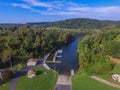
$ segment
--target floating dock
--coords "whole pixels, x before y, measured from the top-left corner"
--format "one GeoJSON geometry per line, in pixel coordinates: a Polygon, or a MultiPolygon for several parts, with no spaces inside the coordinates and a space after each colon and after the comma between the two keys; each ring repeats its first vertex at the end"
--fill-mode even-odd
{"type": "Polygon", "coordinates": [[[63,53],[63,50],[58,50],[57,53],[63,53]]]}
{"type": "Polygon", "coordinates": [[[46,63],[61,63],[61,61],[46,61],[46,63]]]}
{"type": "Polygon", "coordinates": [[[57,58],[61,58],[63,56],[56,56],[57,58]]]}

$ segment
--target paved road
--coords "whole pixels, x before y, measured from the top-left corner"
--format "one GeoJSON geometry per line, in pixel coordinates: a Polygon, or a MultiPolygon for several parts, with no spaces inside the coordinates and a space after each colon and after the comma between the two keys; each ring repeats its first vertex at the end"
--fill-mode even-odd
{"type": "Polygon", "coordinates": [[[63,75],[59,75],[58,78],[56,85],[55,90],[71,90],[71,76],[63,75]]]}
{"type": "Polygon", "coordinates": [[[90,77],[98,81],[108,85],[112,87],[119,88],[120,90],[120,86],[110,82],[103,79],[96,76],[92,76],[90,77]]]}

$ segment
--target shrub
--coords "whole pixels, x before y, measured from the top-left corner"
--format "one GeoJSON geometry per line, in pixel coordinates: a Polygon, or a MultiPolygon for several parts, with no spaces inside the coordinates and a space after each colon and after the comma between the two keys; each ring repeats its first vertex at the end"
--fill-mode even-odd
{"type": "Polygon", "coordinates": [[[2,78],[3,80],[7,80],[13,77],[13,72],[9,69],[4,69],[2,72],[2,78]]]}

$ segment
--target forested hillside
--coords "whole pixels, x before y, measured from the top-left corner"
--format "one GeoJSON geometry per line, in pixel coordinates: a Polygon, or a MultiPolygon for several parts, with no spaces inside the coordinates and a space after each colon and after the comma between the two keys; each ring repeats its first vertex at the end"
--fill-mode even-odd
{"type": "Polygon", "coordinates": [[[0,32],[0,68],[4,67],[9,66],[9,60],[12,60],[12,63],[24,63],[30,58],[40,58],[42,57],[49,52],[54,49],[65,45],[72,41],[74,38],[73,33],[72,33],[69,31],[64,30],[60,29],[50,29],[50,30],[38,28],[32,28],[25,26],[23,27],[13,28],[5,29],[1,29],[0,32]]]}
{"type": "Polygon", "coordinates": [[[82,73],[80,72],[85,72],[91,74],[101,74],[106,73],[110,71],[114,68],[114,65],[107,56],[108,55],[109,55],[113,57],[120,58],[120,31],[110,31],[106,32],[99,31],[97,32],[87,36],[82,40],[80,42],[78,48],[79,57],[80,71],[78,72],[82,73]]]}
{"type": "Polygon", "coordinates": [[[38,27],[44,28],[51,27],[56,27],[68,29],[90,29],[88,30],[95,29],[101,29],[109,27],[120,27],[120,21],[112,21],[108,20],[110,21],[106,20],[102,21],[102,20],[91,19],[87,18],[72,18],[74,19],[60,20],[62,21],[51,22],[37,23],[29,23],[25,24],[28,25],[38,27]]]}
{"type": "Polygon", "coordinates": [[[115,27],[120,27],[120,21],[101,20],[94,19],[84,18],[71,18],[73,19],[59,20],[61,21],[49,22],[37,22],[33,23],[19,24],[14,24],[10,23],[0,24],[0,27],[4,28],[8,27],[6,28],[10,27],[14,27],[26,25],[33,27],[38,27],[43,28],[54,27],[68,29],[84,29],[82,30],[86,29],[90,30],[95,29],[104,29],[108,28],[108,29],[112,27],[114,28],[115,27]]]}

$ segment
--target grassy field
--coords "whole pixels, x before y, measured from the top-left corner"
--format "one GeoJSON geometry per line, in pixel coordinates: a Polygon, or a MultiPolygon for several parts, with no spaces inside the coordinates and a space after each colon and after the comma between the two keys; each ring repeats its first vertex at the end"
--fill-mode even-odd
{"type": "Polygon", "coordinates": [[[113,70],[112,69],[111,73],[115,73],[120,74],[120,64],[115,64],[115,66],[113,70]]]}
{"type": "Polygon", "coordinates": [[[88,77],[89,76],[84,76],[74,75],[72,78],[72,90],[119,90],[119,89],[111,87],[105,84],[99,82],[88,77]]]}
{"type": "Polygon", "coordinates": [[[111,82],[116,84],[120,85],[120,83],[113,80],[110,75],[113,73],[120,74],[120,64],[116,64],[115,62],[115,67],[114,68],[110,73],[102,75],[96,75],[99,77],[111,82]]]}
{"type": "Polygon", "coordinates": [[[54,90],[55,85],[57,78],[57,74],[52,71],[53,70],[48,71],[48,70],[42,68],[42,67],[38,67],[34,69],[38,72],[40,72],[38,73],[40,74],[35,77],[31,79],[30,80],[27,76],[27,74],[24,76],[18,79],[17,82],[16,90],[54,90]]]}
{"type": "Polygon", "coordinates": [[[6,82],[8,83],[3,84],[2,83],[1,85],[2,81],[0,81],[0,90],[10,90],[11,82],[11,81],[6,82]]]}

